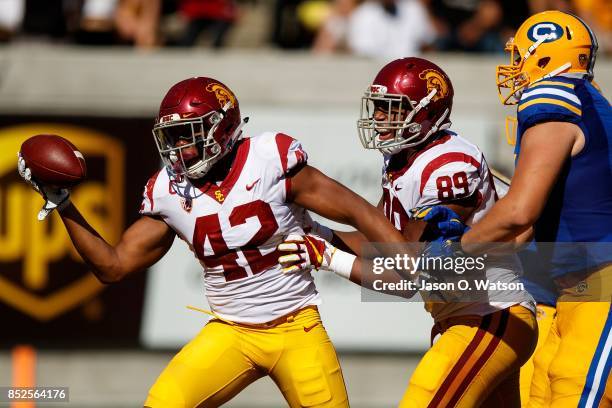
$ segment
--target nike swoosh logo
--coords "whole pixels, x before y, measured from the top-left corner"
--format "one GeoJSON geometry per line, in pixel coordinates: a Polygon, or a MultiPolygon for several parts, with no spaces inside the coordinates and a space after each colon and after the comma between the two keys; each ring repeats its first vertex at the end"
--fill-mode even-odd
{"type": "Polygon", "coordinates": [[[309,332],[320,323],[317,322],[310,326],[304,326],[303,328],[305,332],[309,332]]]}
{"type": "Polygon", "coordinates": [[[252,190],[252,188],[261,180],[259,179],[256,180],[250,184],[247,184],[246,186],[246,190],[248,191],[252,190]]]}

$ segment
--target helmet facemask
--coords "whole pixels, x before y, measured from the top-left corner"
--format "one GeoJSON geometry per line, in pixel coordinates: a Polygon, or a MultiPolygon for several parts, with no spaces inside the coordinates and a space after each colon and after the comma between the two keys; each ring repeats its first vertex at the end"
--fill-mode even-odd
{"type": "Polygon", "coordinates": [[[510,38],[505,47],[505,51],[510,53],[510,65],[497,65],[496,76],[499,97],[503,105],[512,105],[517,104],[521,97],[523,90],[529,83],[529,77],[527,73],[522,72],[527,55],[524,59],[520,53],[518,48],[514,42],[514,38],[510,38]]]}
{"type": "Polygon", "coordinates": [[[365,149],[379,149],[382,153],[391,155],[397,153],[405,148],[411,147],[421,144],[433,133],[450,127],[450,122],[446,120],[449,113],[448,108],[425,135],[422,134],[422,124],[412,121],[422,109],[428,105],[436,94],[438,90],[434,89],[419,102],[413,101],[406,95],[386,93],[386,87],[378,85],[372,85],[365,93],[362,99],[360,118],[357,123],[360,140],[365,149]],[[376,110],[385,114],[386,119],[380,121],[375,119],[376,110]]]}
{"type": "MultiPolygon", "coordinates": [[[[547,43],[548,40],[557,40],[556,34],[551,33],[547,35],[543,35],[536,41],[532,43],[522,55],[516,43],[514,38],[511,38],[506,45],[505,51],[510,53],[510,65],[499,65],[496,70],[498,91],[501,102],[505,105],[514,105],[519,102],[525,88],[531,84],[557,75],[564,72],[571,71],[573,67],[571,62],[560,63],[560,61],[556,60],[557,66],[553,68],[549,65],[553,64],[550,56],[542,56],[533,62],[533,57],[537,57],[536,50],[543,44],[547,43]]],[[[592,68],[597,48],[596,38],[592,35],[593,46],[590,53],[591,54],[587,74],[592,78],[592,68]]]]}
{"type": "Polygon", "coordinates": [[[226,109],[218,111],[212,111],[200,117],[180,119],[178,114],[173,114],[170,118],[162,117],[153,129],[154,138],[162,160],[171,173],[175,176],[185,176],[192,179],[201,178],[209,171],[211,167],[230,151],[241,130],[242,126],[238,126],[228,141],[227,146],[221,146],[216,139],[215,135],[225,116],[226,109]]]}

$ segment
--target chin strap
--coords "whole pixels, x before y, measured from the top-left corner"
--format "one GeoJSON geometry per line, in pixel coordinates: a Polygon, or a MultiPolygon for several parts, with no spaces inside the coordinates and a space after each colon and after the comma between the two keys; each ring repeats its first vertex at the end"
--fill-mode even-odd
{"type": "Polygon", "coordinates": [[[232,134],[230,138],[230,140],[234,140],[234,142],[240,140],[242,137],[242,128],[248,123],[250,118],[246,116],[236,128],[234,132],[232,134]]]}
{"type": "Polygon", "coordinates": [[[526,61],[536,50],[540,45],[549,39],[554,39],[556,36],[552,34],[547,34],[549,35],[542,36],[534,43],[529,47],[523,58],[523,61],[526,61]]]}
{"type": "MultiPolygon", "coordinates": [[[[409,146],[415,146],[427,140],[429,136],[441,130],[444,130],[450,128],[452,122],[446,120],[450,112],[448,107],[423,138],[417,142],[409,144],[401,142],[407,139],[403,138],[404,131],[411,125],[411,121],[417,113],[428,105],[437,93],[439,89],[435,88],[430,91],[430,93],[419,101],[419,102],[409,114],[404,121],[404,128],[397,130],[395,141],[393,146],[378,148],[382,153],[392,155],[409,146]],[[400,138],[400,143],[396,140],[400,138]]],[[[415,123],[417,127],[413,132],[416,136],[421,130],[421,124],[415,123]]]]}
{"type": "Polygon", "coordinates": [[[447,108],[441,116],[436,122],[430,129],[426,135],[424,136],[423,140],[427,140],[428,137],[437,132],[443,130],[450,128],[451,124],[450,120],[445,123],[442,123],[445,121],[449,114],[449,109],[447,108]]]}
{"type": "MultiPolygon", "coordinates": [[[[450,128],[451,124],[450,120],[443,123],[449,115],[449,110],[448,107],[441,116],[422,139],[418,142],[409,145],[412,146],[416,146],[426,141],[432,135],[439,131],[445,130],[450,128]]],[[[393,155],[397,153],[403,149],[409,146],[400,144],[395,146],[380,149],[383,154],[393,155]]]]}
{"type": "MultiPolygon", "coordinates": [[[[540,37],[536,42],[529,47],[523,58],[523,63],[530,57],[534,54],[537,48],[546,41],[550,39],[555,39],[557,36],[551,33],[545,36],[540,37]]],[[[536,81],[534,83],[539,81],[544,80],[557,75],[571,68],[571,64],[572,63],[568,62],[553,70],[536,81]]]]}
{"type": "Polygon", "coordinates": [[[540,79],[543,80],[557,75],[571,68],[571,63],[567,62],[556,69],[545,75],[540,79]]]}
{"type": "Polygon", "coordinates": [[[408,125],[419,111],[424,108],[430,103],[433,98],[437,93],[437,88],[434,88],[428,95],[421,99],[417,105],[414,108],[408,115],[404,121],[404,125],[408,125]]]}
{"type": "MultiPolygon", "coordinates": [[[[416,135],[421,131],[421,125],[417,123],[411,124],[412,120],[420,111],[422,109],[429,105],[431,101],[438,92],[437,88],[433,88],[430,93],[419,101],[419,102],[407,116],[401,129],[396,130],[395,140],[391,141],[392,146],[379,148],[380,151],[384,154],[388,154],[392,155],[407,147],[407,143],[401,143],[406,140],[403,136],[404,131],[411,125],[416,125],[414,130],[410,131],[416,135]]],[[[420,141],[410,146],[417,145],[426,139],[426,137],[420,141]]],[[[448,112],[445,112],[445,117],[448,112]]]]}

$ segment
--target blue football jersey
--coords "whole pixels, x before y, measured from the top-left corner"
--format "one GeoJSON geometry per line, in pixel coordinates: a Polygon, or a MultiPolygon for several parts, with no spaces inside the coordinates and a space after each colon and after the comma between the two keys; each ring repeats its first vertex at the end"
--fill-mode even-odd
{"type": "MultiPolygon", "coordinates": [[[[545,122],[569,122],[581,127],[585,137],[585,145],[582,151],[566,162],[541,215],[534,226],[536,242],[576,243],[612,242],[612,111],[609,103],[597,88],[587,79],[568,76],[557,76],[535,83],[525,90],[518,105],[518,128],[516,152],[520,156],[520,142],[526,130],[537,124],[545,122]]],[[[583,245],[561,244],[547,251],[551,264],[551,273],[554,277],[612,262],[612,245],[583,245]]],[[[550,134],[550,142],[555,144],[555,134],[550,134]]]]}

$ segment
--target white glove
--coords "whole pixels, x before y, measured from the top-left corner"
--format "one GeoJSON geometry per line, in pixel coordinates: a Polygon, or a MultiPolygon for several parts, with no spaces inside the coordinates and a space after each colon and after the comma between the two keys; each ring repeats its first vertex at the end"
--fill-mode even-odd
{"type": "Polygon", "coordinates": [[[350,276],[353,264],[356,258],[355,256],[340,250],[327,241],[311,235],[302,235],[292,234],[287,236],[284,242],[278,245],[277,250],[288,254],[279,256],[278,260],[283,269],[283,273],[292,273],[304,271],[308,271],[312,269],[322,269],[329,270],[348,279],[350,276]]]}
{"type": "Polygon", "coordinates": [[[70,193],[68,189],[61,189],[45,186],[32,178],[31,172],[20,153],[18,153],[18,171],[21,177],[35,190],[43,196],[45,203],[39,212],[37,218],[41,221],[43,220],[55,209],[61,210],[68,206],[70,202],[70,193]]]}

